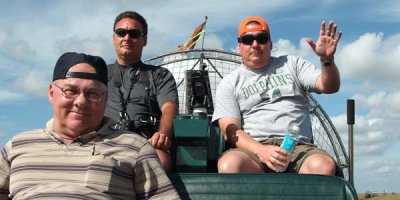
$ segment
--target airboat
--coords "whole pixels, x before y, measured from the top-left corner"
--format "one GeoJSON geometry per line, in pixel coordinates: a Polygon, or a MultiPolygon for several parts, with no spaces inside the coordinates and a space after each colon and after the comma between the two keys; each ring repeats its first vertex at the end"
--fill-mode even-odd
{"type": "Polygon", "coordinates": [[[241,65],[241,57],[237,53],[217,49],[193,48],[194,44],[193,39],[198,39],[204,27],[205,22],[195,30],[192,36],[192,46],[147,59],[145,63],[163,67],[171,71],[177,84],[179,99],[179,114],[174,121],[174,138],[171,153],[174,165],[172,171],[169,176],[183,199],[358,199],[353,185],[352,152],[352,124],[354,124],[354,100],[348,100],[348,113],[349,135],[348,154],[340,136],[334,125],[325,111],[313,95],[308,93],[310,113],[312,126],[314,144],[328,152],[336,161],[341,169],[339,177],[330,177],[314,175],[284,174],[242,174],[230,175],[217,173],[216,164],[219,157],[225,149],[225,144],[219,128],[210,123],[213,110],[213,100],[215,96],[217,86],[223,77],[241,65]]]}

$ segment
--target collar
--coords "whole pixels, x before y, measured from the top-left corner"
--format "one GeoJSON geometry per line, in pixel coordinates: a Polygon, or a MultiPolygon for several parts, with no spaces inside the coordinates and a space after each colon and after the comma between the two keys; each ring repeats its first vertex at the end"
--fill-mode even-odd
{"type": "MultiPolygon", "coordinates": [[[[87,143],[95,139],[98,135],[105,136],[116,132],[112,127],[116,122],[111,119],[107,117],[104,117],[102,123],[101,127],[96,131],[94,131],[81,135],[73,140],[75,141],[79,140],[83,143],[87,143]]],[[[46,131],[55,139],[59,141],[63,141],[62,139],[58,133],[54,131],[53,124],[54,122],[54,118],[51,118],[46,124],[46,131]]]]}
{"type": "Polygon", "coordinates": [[[119,64],[116,60],[115,65],[119,66],[121,69],[130,68],[138,68],[136,67],[141,66],[145,64],[140,60],[140,61],[126,65],[119,64]]]}

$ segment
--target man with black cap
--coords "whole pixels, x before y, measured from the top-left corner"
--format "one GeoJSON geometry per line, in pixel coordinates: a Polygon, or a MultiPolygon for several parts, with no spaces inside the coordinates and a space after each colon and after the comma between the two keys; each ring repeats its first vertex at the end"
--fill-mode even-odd
{"type": "Polygon", "coordinates": [[[173,120],[178,112],[178,96],[176,84],[173,76],[171,72],[164,68],[156,66],[144,64],[141,59],[143,49],[147,44],[148,25],[143,16],[136,12],[131,11],[127,11],[119,14],[115,19],[113,29],[114,33],[112,38],[116,54],[116,63],[109,65],[109,76],[110,78],[108,87],[109,93],[109,98],[106,110],[105,115],[119,122],[116,127],[137,132],[149,140],[155,149],[165,170],[169,171],[171,164],[171,159],[168,149],[170,148],[173,134],[173,120]]]}
{"type": "Polygon", "coordinates": [[[101,57],[69,52],[62,55],[58,60],[54,68],[53,79],[49,86],[48,98],[53,108],[53,118],[47,122],[46,128],[28,131],[16,135],[3,147],[0,162],[0,199],[55,199],[178,199],[179,197],[162,168],[153,147],[147,140],[135,134],[119,130],[115,130],[112,126],[115,122],[108,118],[103,116],[107,100],[107,85],[108,81],[106,64],[101,57]]]}
{"type": "Polygon", "coordinates": [[[336,93],[340,87],[340,78],[338,69],[334,61],[334,53],[343,32],[336,32],[337,26],[332,20],[326,27],[325,22],[321,22],[319,39],[315,42],[309,38],[306,40],[320,59],[321,69],[316,68],[313,64],[299,57],[287,55],[276,57],[271,56],[272,45],[271,34],[268,24],[263,18],[255,16],[246,18],[240,23],[238,31],[238,49],[242,59],[242,65],[225,77],[220,83],[216,92],[216,103],[212,121],[218,123],[228,143],[234,148],[224,153],[218,163],[218,172],[223,173],[248,173],[281,172],[333,175],[339,171],[332,157],[326,152],[312,144],[312,135],[309,106],[307,92],[328,93],[336,93]],[[289,152],[280,147],[283,137],[292,129],[299,133],[298,144],[293,152],[289,152]]]}

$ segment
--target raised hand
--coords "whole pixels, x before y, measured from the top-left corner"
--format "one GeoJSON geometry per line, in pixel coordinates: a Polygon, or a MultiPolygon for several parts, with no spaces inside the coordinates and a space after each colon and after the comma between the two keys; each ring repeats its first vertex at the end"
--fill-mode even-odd
{"type": "Polygon", "coordinates": [[[322,21],[318,41],[314,42],[311,38],[307,38],[306,40],[307,42],[318,56],[322,59],[333,59],[336,49],[338,43],[342,35],[342,32],[340,31],[336,34],[337,29],[337,25],[332,21],[330,21],[326,30],[325,29],[325,21],[322,21]]]}

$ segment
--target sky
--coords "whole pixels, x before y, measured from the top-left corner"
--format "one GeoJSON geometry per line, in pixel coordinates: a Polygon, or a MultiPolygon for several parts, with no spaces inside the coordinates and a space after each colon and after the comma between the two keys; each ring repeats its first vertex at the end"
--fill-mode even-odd
{"type": "Polygon", "coordinates": [[[354,162],[355,187],[357,192],[376,191],[393,191],[400,192],[400,155],[400,136],[398,127],[400,116],[400,81],[397,80],[400,73],[400,1],[384,0],[304,0],[300,1],[292,0],[242,0],[219,1],[211,0],[194,1],[190,0],[116,0],[112,1],[100,0],[61,0],[57,1],[49,0],[31,1],[25,0],[3,1],[0,5],[0,145],[4,144],[16,134],[22,131],[44,127],[46,122],[53,114],[47,99],[47,91],[52,75],[54,65],[61,54],[67,51],[83,52],[103,57],[107,63],[116,62],[112,42],[112,28],[115,17],[120,13],[127,10],[137,11],[145,17],[149,25],[148,45],[144,49],[143,59],[174,51],[189,38],[194,29],[204,21],[204,17],[208,16],[203,47],[236,52],[238,24],[246,17],[255,15],[265,18],[270,26],[274,55],[285,54],[298,55],[319,65],[319,59],[304,40],[308,37],[317,40],[321,21],[334,20],[343,34],[336,51],[335,60],[341,75],[342,84],[339,93],[327,95],[314,95],[330,117],[341,136],[344,144],[347,148],[348,128],[346,114],[346,99],[355,99],[356,115],[354,129],[354,162]]]}

